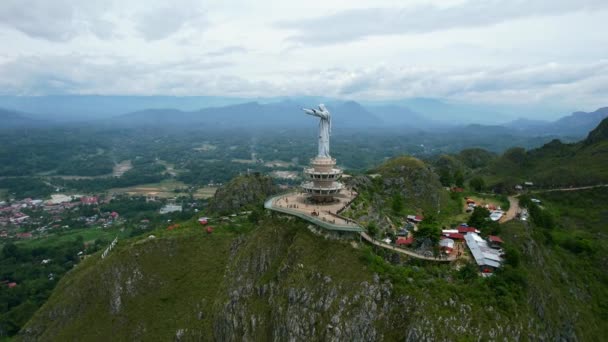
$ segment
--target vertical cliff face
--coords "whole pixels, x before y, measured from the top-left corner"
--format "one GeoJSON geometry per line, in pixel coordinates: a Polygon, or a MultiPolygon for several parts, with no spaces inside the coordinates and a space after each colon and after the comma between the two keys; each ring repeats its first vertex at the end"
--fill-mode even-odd
{"type": "Polygon", "coordinates": [[[383,334],[376,324],[390,315],[391,282],[381,282],[379,278],[366,271],[355,259],[355,265],[346,251],[352,247],[340,242],[328,242],[306,233],[275,228],[264,231],[245,243],[235,242],[234,249],[238,251],[231,260],[224,278],[223,295],[227,300],[216,302],[217,318],[214,322],[214,331],[216,339],[225,341],[242,340],[379,340],[383,334]],[[321,245],[313,254],[309,254],[308,246],[317,243],[321,245]],[[269,247],[267,241],[275,241],[269,247]]]}
{"type": "Polygon", "coordinates": [[[203,234],[195,224],[176,232],[160,232],[155,239],[144,238],[134,241],[122,242],[107,259],[94,257],[84,262],[64,278],[51,298],[19,335],[20,340],[104,340],[109,332],[119,340],[171,340],[209,339],[226,341],[249,340],[375,340],[383,338],[383,320],[391,320],[394,308],[391,302],[393,294],[391,283],[373,274],[357,256],[361,253],[345,241],[326,240],[311,233],[304,224],[285,219],[264,220],[254,232],[241,234],[232,232],[241,224],[237,223],[230,227],[220,225],[212,235],[203,234]]]}

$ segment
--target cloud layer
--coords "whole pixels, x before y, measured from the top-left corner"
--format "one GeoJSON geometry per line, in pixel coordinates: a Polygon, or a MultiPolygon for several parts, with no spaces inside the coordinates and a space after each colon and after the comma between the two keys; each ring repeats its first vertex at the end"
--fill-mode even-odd
{"type": "Polygon", "coordinates": [[[608,20],[608,2],[601,0],[568,1],[564,0],[416,0],[404,5],[402,1],[386,0],[353,3],[343,0],[317,0],[285,2],[274,0],[256,2],[176,0],[169,3],[158,0],[143,1],[5,0],[0,3],[0,38],[4,44],[0,50],[0,94],[10,95],[77,94],[154,94],[244,96],[323,95],[362,100],[434,97],[456,101],[507,104],[537,104],[589,110],[605,105],[608,92],[608,37],[602,30],[608,20]]]}
{"type": "Polygon", "coordinates": [[[471,1],[460,5],[447,8],[443,8],[432,5],[421,5],[413,7],[398,8],[365,8],[340,11],[329,15],[319,17],[281,22],[279,26],[297,31],[290,39],[301,43],[322,44],[356,40],[367,36],[421,33],[460,28],[480,27],[498,24],[510,20],[538,16],[553,16],[578,11],[591,11],[608,8],[608,2],[603,0],[556,0],[552,1],[540,0],[488,0],[484,1],[471,1]]]}

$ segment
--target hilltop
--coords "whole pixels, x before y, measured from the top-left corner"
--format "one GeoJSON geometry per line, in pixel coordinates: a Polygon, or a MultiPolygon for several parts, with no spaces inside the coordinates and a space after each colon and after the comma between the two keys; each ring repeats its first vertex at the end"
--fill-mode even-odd
{"type": "Polygon", "coordinates": [[[245,209],[253,209],[257,207],[261,207],[266,198],[278,192],[278,188],[273,182],[272,178],[268,176],[264,176],[258,173],[251,175],[244,175],[235,177],[229,182],[217,190],[209,204],[209,208],[210,212],[218,214],[229,214],[238,212],[245,209]]]}
{"type": "Polygon", "coordinates": [[[430,165],[416,158],[405,156],[401,156],[389,160],[372,170],[370,175],[357,177],[352,180],[351,184],[359,195],[350,208],[345,214],[360,221],[364,224],[374,222],[384,227],[400,223],[403,217],[409,214],[436,216],[438,211],[443,210],[445,214],[449,214],[453,205],[446,190],[442,187],[439,177],[430,165]]]}
{"type": "Polygon", "coordinates": [[[525,181],[531,181],[541,187],[563,187],[601,184],[608,182],[608,137],[607,133],[608,119],[604,119],[594,130],[590,132],[587,138],[577,143],[568,144],[555,139],[539,148],[527,151],[522,148],[512,148],[508,150],[501,156],[488,165],[481,173],[487,179],[486,183],[499,189],[507,190],[512,189],[515,184],[519,184],[525,181]]]}

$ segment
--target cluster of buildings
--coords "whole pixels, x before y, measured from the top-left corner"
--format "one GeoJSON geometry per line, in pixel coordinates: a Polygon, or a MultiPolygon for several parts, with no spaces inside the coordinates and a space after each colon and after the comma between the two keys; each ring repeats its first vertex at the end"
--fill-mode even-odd
{"type": "MultiPolygon", "coordinates": [[[[67,216],[75,216],[72,212],[82,205],[86,206],[97,205],[101,202],[97,196],[89,196],[54,194],[49,200],[33,199],[29,198],[8,202],[4,201],[0,201],[0,238],[8,238],[25,239],[32,238],[35,233],[43,233],[49,230],[57,228],[69,228],[61,223],[67,216]]],[[[76,221],[82,222],[86,226],[98,225],[107,227],[115,222],[119,217],[118,213],[113,212],[111,213],[101,213],[88,217],[81,216],[77,218],[73,217],[76,221]]]]}
{"type": "Polygon", "coordinates": [[[497,221],[501,219],[505,214],[505,213],[501,208],[500,206],[497,206],[493,204],[481,204],[470,198],[466,197],[465,199],[467,207],[465,212],[471,212],[475,209],[474,208],[481,205],[482,206],[490,211],[490,219],[494,221],[497,221]]]}
{"type": "Polygon", "coordinates": [[[497,236],[489,235],[486,239],[482,238],[478,229],[463,224],[454,229],[448,229],[442,230],[442,234],[440,242],[440,247],[444,253],[448,254],[452,253],[456,246],[464,243],[469,249],[474,260],[482,274],[490,274],[502,266],[504,253],[502,249],[503,240],[497,236]]]}
{"type": "Polygon", "coordinates": [[[43,204],[43,200],[33,200],[30,198],[26,199],[9,203],[4,201],[0,201],[0,227],[14,226],[18,227],[30,221],[31,217],[22,211],[32,210],[33,209],[40,208],[43,204]]]}

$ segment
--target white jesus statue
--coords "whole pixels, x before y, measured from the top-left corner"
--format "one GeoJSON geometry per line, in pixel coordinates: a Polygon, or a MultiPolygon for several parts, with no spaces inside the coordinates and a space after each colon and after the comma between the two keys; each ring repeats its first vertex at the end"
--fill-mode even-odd
{"type": "Polygon", "coordinates": [[[325,158],[330,158],[330,145],[329,141],[331,132],[331,117],[330,113],[323,104],[320,104],[318,109],[303,109],[304,112],[310,115],[320,117],[319,124],[318,157],[325,158]]]}

